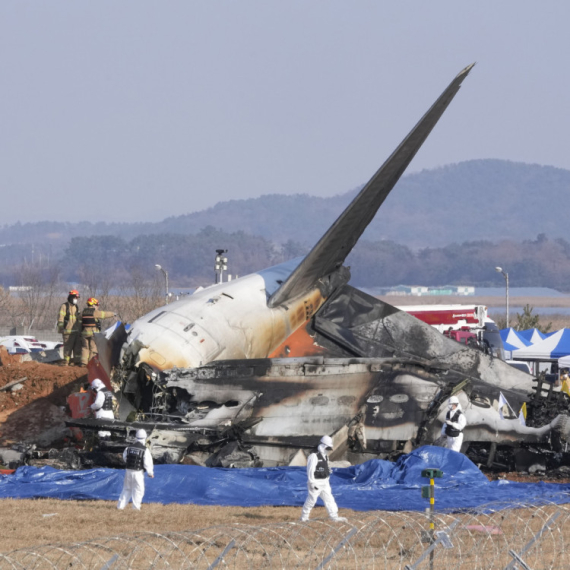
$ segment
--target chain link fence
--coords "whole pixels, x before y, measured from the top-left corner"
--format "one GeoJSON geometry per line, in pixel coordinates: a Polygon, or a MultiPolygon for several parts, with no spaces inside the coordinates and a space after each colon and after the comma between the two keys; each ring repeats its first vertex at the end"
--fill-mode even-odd
{"type": "Polygon", "coordinates": [[[0,555],[0,569],[134,569],[260,569],[401,569],[440,568],[477,570],[482,569],[566,569],[570,567],[570,546],[566,547],[566,540],[570,540],[570,506],[548,503],[540,505],[491,503],[475,510],[458,513],[435,513],[435,537],[428,533],[429,519],[425,514],[414,512],[366,512],[344,524],[321,519],[306,523],[294,522],[274,523],[255,526],[232,524],[191,531],[159,533],[146,532],[96,539],[81,543],[50,545],[21,549],[0,555]]]}

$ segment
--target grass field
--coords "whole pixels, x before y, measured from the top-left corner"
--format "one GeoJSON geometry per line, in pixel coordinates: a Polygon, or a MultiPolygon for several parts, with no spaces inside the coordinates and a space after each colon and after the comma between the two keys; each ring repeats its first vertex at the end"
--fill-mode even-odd
{"type": "MultiPolygon", "coordinates": [[[[220,567],[240,569],[263,568],[315,568],[344,540],[348,541],[337,553],[332,568],[401,568],[416,561],[427,546],[422,541],[422,532],[429,524],[424,513],[340,510],[349,519],[347,524],[329,523],[323,508],[315,508],[310,524],[299,523],[300,508],[284,507],[247,508],[183,505],[144,505],[141,512],[117,511],[114,503],[103,501],[60,501],[49,499],[45,500],[0,500],[3,525],[0,535],[0,553],[24,548],[34,556],[22,552],[10,558],[37,568],[70,567],[80,560],[83,568],[99,568],[116,553],[123,557],[119,568],[208,568],[232,540],[236,543],[220,567]],[[70,547],[70,544],[90,540],[90,545],[70,547]],[[66,545],[61,548],[41,547],[56,543],[66,545]]],[[[564,505],[547,505],[542,507],[511,509],[482,513],[436,514],[436,529],[454,526],[449,533],[454,547],[450,550],[438,549],[435,568],[489,569],[504,568],[511,560],[509,549],[519,552],[542,530],[542,538],[523,556],[531,568],[570,568],[570,550],[565,547],[569,537],[570,510],[564,505]],[[559,517],[551,527],[546,526],[554,515],[559,517]]],[[[13,567],[5,564],[0,555],[0,568],[13,567]]]]}
{"type": "MultiPolygon", "coordinates": [[[[36,545],[87,541],[97,537],[103,537],[138,531],[148,531],[159,532],[191,530],[229,523],[256,524],[294,521],[299,519],[302,509],[294,507],[262,507],[256,508],[180,505],[143,504],[140,512],[133,511],[129,505],[123,512],[116,509],[116,502],[102,501],[62,501],[54,499],[20,500],[4,499],[0,501],[2,528],[0,534],[0,552],[36,545]]],[[[327,516],[324,508],[316,507],[313,512],[315,517],[327,516]]]]}

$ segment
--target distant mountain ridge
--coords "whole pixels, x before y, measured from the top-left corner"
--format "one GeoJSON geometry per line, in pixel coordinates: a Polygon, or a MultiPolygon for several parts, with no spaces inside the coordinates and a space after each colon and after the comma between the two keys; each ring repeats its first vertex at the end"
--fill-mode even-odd
{"type": "MultiPolygon", "coordinates": [[[[570,195],[570,171],[553,167],[491,159],[467,161],[407,175],[401,179],[363,236],[368,241],[391,240],[413,248],[436,247],[458,242],[480,240],[499,241],[503,239],[522,241],[542,233],[551,238],[567,237],[565,216],[570,195]]],[[[208,225],[229,232],[241,231],[279,243],[293,240],[310,246],[316,242],[359,190],[355,189],[344,194],[326,198],[304,195],[266,195],[256,198],[221,202],[209,209],[173,217],[154,223],[75,223],[41,222],[0,227],[0,244],[51,243],[56,250],[64,247],[72,237],[95,235],[113,235],[128,239],[147,234],[195,234],[208,225]]]]}

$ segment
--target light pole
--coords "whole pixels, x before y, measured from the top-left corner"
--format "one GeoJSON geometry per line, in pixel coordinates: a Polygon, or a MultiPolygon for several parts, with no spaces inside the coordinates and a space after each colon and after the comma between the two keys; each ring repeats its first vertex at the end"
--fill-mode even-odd
{"type": "Polygon", "coordinates": [[[163,273],[165,280],[165,288],[166,304],[170,303],[169,302],[169,289],[168,276],[168,272],[164,269],[163,269],[161,265],[157,264],[155,264],[155,268],[163,273]]]}
{"type": "Polygon", "coordinates": [[[506,328],[510,327],[509,326],[509,278],[508,273],[504,271],[501,267],[494,267],[497,272],[502,274],[505,279],[506,283],[506,328]]]}
{"type": "Polygon", "coordinates": [[[223,257],[223,253],[227,253],[228,250],[221,249],[217,249],[216,251],[215,266],[216,284],[223,282],[223,271],[227,269],[227,257],[223,257]]]}

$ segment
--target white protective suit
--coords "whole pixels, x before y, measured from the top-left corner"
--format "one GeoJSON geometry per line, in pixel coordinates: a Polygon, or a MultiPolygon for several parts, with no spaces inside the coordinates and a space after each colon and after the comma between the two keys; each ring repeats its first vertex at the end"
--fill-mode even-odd
{"type": "MultiPolygon", "coordinates": [[[[330,518],[334,520],[338,520],[338,508],[332,494],[329,478],[323,479],[315,479],[315,469],[318,462],[317,453],[312,453],[309,457],[307,462],[308,490],[308,496],[304,504],[302,511],[301,521],[308,521],[310,513],[320,495],[323,501],[330,518]]],[[[328,462],[328,457],[326,453],[326,445],[321,443],[318,447],[318,450],[328,462]]]]}
{"type": "Polygon", "coordinates": [[[463,431],[466,426],[466,417],[462,410],[461,404],[457,404],[455,410],[449,409],[446,415],[446,420],[442,427],[441,435],[446,437],[446,448],[459,452],[460,452],[463,440],[463,431]],[[462,432],[457,437],[451,437],[445,434],[446,424],[462,432]],[[456,414],[459,410],[460,414],[456,414]],[[452,421],[454,419],[457,421],[452,421]]]}
{"type": "MultiPolygon", "coordinates": [[[[96,397],[94,403],[90,407],[93,411],[96,419],[114,419],[114,414],[113,410],[103,410],[102,408],[105,400],[105,396],[103,390],[96,390],[96,397]]],[[[110,437],[112,432],[106,431],[99,431],[98,434],[100,438],[110,437]]]]}
{"type": "MultiPolygon", "coordinates": [[[[145,490],[144,477],[145,470],[150,477],[154,478],[154,467],[152,457],[149,450],[146,448],[143,462],[144,470],[140,471],[128,469],[125,470],[125,476],[122,491],[118,501],[117,508],[122,511],[132,498],[132,508],[140,511],[141,505],[145,490]]],[[[124,450],[123,459],[126,463],[127,453],[127,449],[124,450]]],[[[144,444],[144,441],[136,440],[144,444]]]]}

